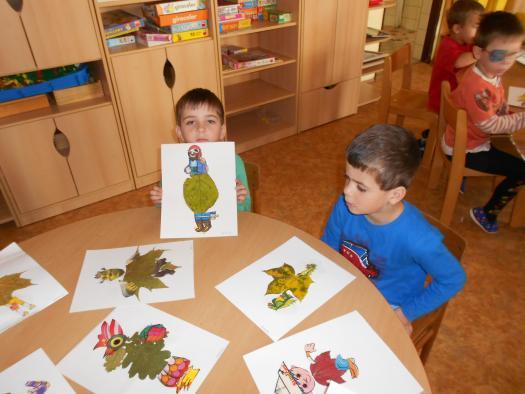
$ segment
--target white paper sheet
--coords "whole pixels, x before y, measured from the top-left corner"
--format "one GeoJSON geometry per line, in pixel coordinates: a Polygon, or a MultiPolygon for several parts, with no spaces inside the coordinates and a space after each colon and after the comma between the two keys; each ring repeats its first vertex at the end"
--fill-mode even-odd
{"type": "MultiPolygon", "coordinates": [[[[215,287],[273,340],[277,340],[341,290],[355,278],[352,274],[340,267],[295,236],[280,246],[215,287]],[[315,270],[309,275],[313,282],[309,286],[307,294],[301,301],[297,300],[288,306],[277,310],[271,309],[268,305],[273,299],[278,298],[280,294],[266,294],[269,285],[274,279],[263,270],[282,267],[284,262],[293,267],[296,276],[306,269],[309,264],[316,264],[315,270]]],[[[292,295],[290,289],[287,294],[292,295]]]]}
{"type": "Polygon", "coordinates": [[[164,386],[157,378],[151,379],[147,377],[142,381],[137,374],[130,378],[129,371],[134,364],[122,369],[122,365],[110,372],[105,370],[104,347],[94,349],[94,345],[98,343],[98,336],[101,332],[101,326],[104,320],[110,325],[111,320],[115,319],[121,326],[124,335],[131,337],[135,332],[139,333],[149,325],[161,324],[166,328],[168,333],[164,340],[164,350],[169,351],[173,357],[183,357],[189,360],[192,367],[200,370],[189,388],[180,392],[187,393],[195,393],[222,354],[228,344],[228,341],[185,321],[147,305],[139,305],[131,307],[118,307],[113,311],[102,321],[67,355],[62,359],[58,365],[63,374],[93,392],[98,393],[175,393],[175,389],[164,386]]]}
{"type": "Polygon", "coordinates": [[[0,391],[7,393],[36,393],[39,391],[29,391],[37,387],[48,387],[45,394],[65,394],[74,393],[74,391],[61,374],[57,368],[42,349],[39,349],[19,361],[0,373],[0,391]]]}
{"type": "MultiPolygon", "coordinates": [[[[237,218],[235,155],[235,147],[233,142],[214,142],[212,143],[182,144],[165,144],[161,146],[163,198],[161,212],[161,238],[191,238],[225,236],[237,236],[237,218]],[[206,171],[218,190],[218,198],[214,204],[201,204],[207,208],[200,213],[212,216],[207,222],[212,228],[208,228],[205,222],[197,223],[195,214],[186,203],[183,186],[186,181],[194,185],[205,175],[197,174],[193,175],[189,173],[189,152],[195,152],[193,146],[198,146],[201,152],[201,158],[205,160],[207,167],[196,172],[206,171]]],[[[209,197],[209,192],[203,192],[199,197],[205,200],[209,197]]],[[[193,190],[206,190],[193,188],[193,190]]],[[[187,191],[186,196],[190,195],[187,191]]]]}
{"type": "Polygon", "coordinates": [[[525,108],[525,88],[519,87],[510,86],[508,92],[508,100],[507,100],[509,105],[521,108],[525,108]]]}
{"type": "Polygon", "coordinates": [[[24,319],[40,311],[68,294],[68,292],[45,270],[32,258],[28,255],[15,243],[12,243],[0,252],[0,295],[3,300],[0,306],[0,333],[24,319]],[[20,288],[11,292],[10,290],[11,286],[7,283],[15,280],[19,283],[25,283],[26,287],[20,288]]]}
{"type": "MultiPolygon", "coordinates": [[[[326,386],[317,381],[330,371],[334,371],[333,361],[328,362],[320,369],[317,357],[324,352],[329,352],[329,359],[335,360],[339,354],[345,360],[351,358],[359,371],[354,379],[348,370],[341,370],[339,376],[345,381],[340,383],[332,380],[329,385],[328,394],[346,392],[350,393],[399,394],[422,393],[422,388],[410,373],[361,315],[356,311],[347,314],[264,347],[245,355],[244,359],[260,393],[273,393],[278,383],[282,387],[285,383],[293,388],[286,376],[277,374],[283,362],[295,374],[298,380],[312,380],[314,384],[313,391],[305,391],[316,394],[325,392],[326,386]],[[315,351],[310,354],[311,359],[307,358],[305,348],[306,344],[314,344],[315,351]],[[302,368],[302,371],[294,368],[302,368]]],[[[280,393],[288,393],[284,389],[280,393]]]]}
{"type": "Polygon", "coordinates": [[[168,274],[155,278],[152,272],[152,278],[156,283],[160,283],[167,287],[150,289],[143,287],[138,291],[138,298],[134,295],[124,296],[126,286],[125,273],[129,260],[137,250],[137,246],[111,249],[87,250],[71,306],[70,312],[109,308],[119,306],[171,301],[194,298],[194,278],[193,241],[181,241],[179,242],[163,243],[139,246],[138,251],[142,256],[154,249],[165,251],[158,257],[178,267],[173,274],[168,274]],[[118,279],[104,280],[94,277],[104,269],[122,269],[122,274],[118,279]]]}

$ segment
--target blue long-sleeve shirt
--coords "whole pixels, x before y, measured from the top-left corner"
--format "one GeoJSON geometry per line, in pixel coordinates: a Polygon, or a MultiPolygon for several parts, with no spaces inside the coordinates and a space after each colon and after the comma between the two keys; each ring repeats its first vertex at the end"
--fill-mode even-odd
{"type": "Polygon", "coordinates": [[[426,220],[419,210],[404,200],[404,209],[400,216],[392,222],[384,225],[373,224],[363,215],[354,215],[348,209],[341,194],[336,203],[323,233],[322,240],[338,252],[343,240],[347,240],[366,248],[368,252],[368,259],[379,271],[378,277],[371,279],[378,289],[390,304],[401,307],[406,317],[411,321],[434,310],[454,296],[465,285],[466,275],[460,264],[442,242],[443,237],[439,231],[426,220]],[[431,276],[432,282],[426,289],[424,285],[427,273],[431,276]]]}

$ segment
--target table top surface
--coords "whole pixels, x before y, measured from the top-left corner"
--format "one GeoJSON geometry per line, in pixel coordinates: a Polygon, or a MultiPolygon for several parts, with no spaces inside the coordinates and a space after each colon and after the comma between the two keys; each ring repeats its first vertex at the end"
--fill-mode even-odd
{"type": "MultiPolygon", "coordinates": [[[[201,386],[199,392],[204,392],[231,393],[231,377],[236,376],[236,381],[245,382],[236,392],[256,392],[256,387],[243,360],[243,355],[271,343],[270,339],[239,310],[216,290],[215,286],[280,245],[291,237],[296,236],[324,255],[354,274],[356,279],[290,331],[285,337],[357,309],[418,381],[426,392],[430,392],[429,384],[423,367],[412,342],[390,307],[371,282],[341,256],[319,240],[300,230],[276,220],[252,213],[239,213],[239,235],[234,237],[194,239],[195,299],[153,304],[156,308],[176,316],[231,341],[220,359],[201,386]]],[[[159,239],[160,211],[152,206],[107,214],[66,225],[23,242],[20,246],[62,284],[69,291],[69,295],[1,334],[2,352],[0,371],[41,347],[56,364],[106,317],[109,309],[70,314],[69,309],[86,250],[141,245],[173,241],[159,239]]],[[[77,392],[87,392],[81,386],[71,383],[77,392]]]]}

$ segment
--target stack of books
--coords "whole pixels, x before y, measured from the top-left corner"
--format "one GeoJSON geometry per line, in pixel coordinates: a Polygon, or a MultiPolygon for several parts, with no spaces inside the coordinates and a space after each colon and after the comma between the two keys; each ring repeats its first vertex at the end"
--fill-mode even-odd
{"type": "Polygon", "coordinates": [[[135,42],[135,38],[134,34],[130,34],[138,31],[144,24],[144,19],[120,9],[104,12],[102,15],[102,20],[104,28],[105,39],[108,47],[130,44],[135,42]]]}
{"type": "Polygon", "coordinates": [[[146,26],[147,32],[143,33],[145,37],[141,39],[142,43],[149,46],[154,45],[158,42],[164,39],[169,41],[159,42],[163,44],[170,42],[176,42],[206,37],[209,35],[208,24],[208,10],[206,6],[205,0],[180,0],[167,2],[150,4],[146,4],[142,6],[143,13],[147,19],[146,26]]]}
{"type": "MultiPolygon", "coordinates": [[[[277,0],[219,0],[218,11],[219,21],[219,32],[226,32],[233,31],[245,28],[250,27],[252,22],[257,21],[269,21],[272,13],[276,13],[277,0]]],[[[280,17],[274,15],[275,23],[283,23],[283,16],[291,18],[291,13],[279,11],[280,17]]]]}
{"type": "Polygon", "coordinates": [[[228,69],[236,70],[244,68],[248,68],[261,66],[274,63],[278,60],[275,55],[269,53],[259,48],[248,48],[232,45],[226,45],[221,47],[221,56],[223,65],[228,69]]]}
{"type": "Polygon", "coordinates": [[[243,12],[241,12],[242,8],[240,4],[236,2],[235,3],[224,0],[220,0],[218,4],[217,11],[218,16],[219,32],[224,33],[234,31],[241,29],[249,28],[251,25],[252,19],[243,12]]]}

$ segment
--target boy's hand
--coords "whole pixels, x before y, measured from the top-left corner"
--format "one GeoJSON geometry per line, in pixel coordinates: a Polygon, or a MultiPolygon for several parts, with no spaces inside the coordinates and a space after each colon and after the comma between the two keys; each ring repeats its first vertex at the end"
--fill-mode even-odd
{"type": "Polygon", "coordinates": [[[245,200],[248,194],[248,190],[246,187],[240,180],[236,179],[236,186],[237,202],[239,203],[243,203],[245,200]]]}
{"type": "Polygon", "coordinates": [[[156,186],[154,186],[152,190],[150,192],[150,198],[153,203],[153,204],[157,205],[162,203],[162,190],[160,187],[156,186]]]}
{"type": "Polygon", "coordinates": [[[412,334],[413,328],[410,321],[407,319],[403,312],[401,308],[398,308],[394,310],[394,311],[402,323],[404,327],[410,336],[412,334]]]}

